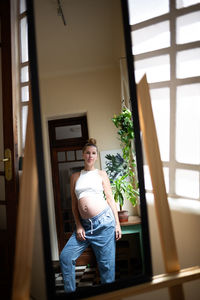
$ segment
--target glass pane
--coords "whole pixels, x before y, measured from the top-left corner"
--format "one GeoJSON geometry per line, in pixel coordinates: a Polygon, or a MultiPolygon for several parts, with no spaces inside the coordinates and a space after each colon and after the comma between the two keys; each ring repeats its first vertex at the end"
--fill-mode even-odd
{"type": "Polygon", "coordinates": [[[56,139],[59,140],[64,139],[77,138],[82,137],[81,125],[73,125],[69,126],[60,126],[55,128],[56,135],[56,139]]]}
{"type": "Polygon", "coordinates": [[[163,170],[165,185],[167,194],[169,191],[169,168],[168,167],[164,167],[163,170]]]}
{"type": "Polygon", "coordinates": [[[150,90],[152,105],[153,112],[156,128],[159,144],[160,151],[161,155],[161,159],[164,161],[169,161],[169,144],[170,122],[170,93],[169,88],[163,88],[159,89],[154,89],[150,90]]]}
{"type": "Polygon", "coordinates": [[[169,55],[161,55],[163,56],[159,56],[142,60],[139,60],[135,62],[135,70],[136,82],[138,82],[142,78],[145,73],[147,74],[147,80],[149,83],[165,81],[170,80],[170,68],[169,55]]]}
{"type": "Polygon", "coordinates": [[[200,48],[195,48],[197,49],[188,50],[179,52],[177,55],[177,78],[186,78],[191,77],[200,76],[200,48]]]}
{"type": "Polygon", "coordinates": [[[75,152],[73,151],[67,151],[67,159],[68,161],[72,161],[75,160],[75,152]]]}
{"type": "Polygon", "coordinates": [[[23,106],[22,109],[22,145],[24,149],[25,146],[26,132],[27,122],[28,110],[28,106],[23,106]]]}
{"type": "Polygon", "coordinates": [[[6,207],[1,205],[0,208],[0,229],[3,230],[7,229],[7,223],[6,218],[7,220],[6,213],[6,207]]]}
{"type": "Polygon", "coordinates": [[[181,196],[188,197],[196,199],[199,198],[199,174],[197,171],[193,171],[187,170],[177,169],[176,172],[176,194],[181,196]]]}
{"type": "Polygon", "coordinates": [[[21,101],[24,102],[29,101],[29,87],[27,86],[25,86],[21,88],[21,101]]]}
{"type": "Polygon", "coordinates": [[[194,164],[200,164],[200,84],[192,84],[190,85],[181,86],[177,88],[177,100],[176,123],[176,158],[178,162],[194,164]]]}
{"type": "Polygon", "coordinates": [[[66,159],[65,152],[58,152],[57,154],[57,158],[59,162],[67,160],[66,159]]]}
{"type": "Polygon", "coordinates": [[[133,50],[133,54],[145,53],[146,52],[164,48],[170,46],[170,36],[169,25],[169,21],[164,21],[166,22],[159,23],[155,25],[149,26],[142,29],[132,31],[133,50]]]}
{"type": "Polygon", "coordinates": [[[26,11],[26,0],[20,0],[20,14],[26,11]]]}
{"type": "Polygon", "coordinates": [[[70,184],[70,178],[73,173],[78,172],[84,167],[84,163],[83,161],[79,162],[81,161],[77,162],[70,162],[58,164],[59,172],[59,184],[60,188],[61,200],[62,209],[67,209],[71,208],[71,203],[70,184]]]}
{"type": "Polygon", "coordinates": [[[72,162],[62,163],[58,164],[59,172],[59,181],[60,193],[61,207],[63,215],[64,231],[67,232],[72,232],[74,229],[74,220],[71,207],[71,202],[70,183],[70,179],[71,175],[75,172],[79,172],[84,166],[84,162],[72,162]]]}
{"type": "Polygon", "coordinates": [[[29,79],[29,73],[28,66],[24,66],[26,67],[21,68],[21,80],[22,84],[23,82],[27,82],[29,79]]]}
{"type": "Polygon", "coordinates": [[[177,44],[182,44],[200,40],[200,11],[192,13],[191,13],[177,18],[177,24],[176,29],[177,27],[177,35],[176,33],[177,40],[177,44]]]}
{"type": "Polygon", "coordinates": [[[78,160],[82,160],[83,159],[82,154],[82,150],[77,150],[76,153],[76,159],[78,160]]]}
{"type": "Polygon", "coordinates": [[[21,33],[20,32],[21,40],[21,62],[23,63],[28,61],[28,31],[27,33],[28,28],[26,27],[28,27],[27,22],[27,17],[23,17],[25,18],[21,19],[20,23],[20,27],[21,33]]]}
{"type": "Polygon", "coordinates": [[[154,0],[152,5],[152,1],[146,0],[129,0],[128,2],[129,6],[129,10],[130,20],[129,19],[130,24],[136,24],[149,19],[165,14],[169,12],[169,0],[161,0],[163,1],[158,0],[154,0]]]}
{"type": "Polygon", "coordinates": [[[144,165],[144,171],[145,185],[145,189],[149,191],[152,191],[153,190],[152,185],[150,174],[148,165],[144,165]]]}
{"type": "Polygon", "coordinates": [[[176,8],[179,8],[177,9],[190,6],[196,4],[200,3],[200,1],[198,0],[176,0],[176,8]]]}
{"type": "MultiPolygon", "coordinates": [[[[144,165],[144,171],[145,185],[145,189],[148,191],[152,191],[153,189],[151,179],[150,173],[148,165],[144,165]]],[[[164,178],[166,189],[167,194],[169,190],[169,168],[165,167],[164,166],[163,171],[164,178]]]]}

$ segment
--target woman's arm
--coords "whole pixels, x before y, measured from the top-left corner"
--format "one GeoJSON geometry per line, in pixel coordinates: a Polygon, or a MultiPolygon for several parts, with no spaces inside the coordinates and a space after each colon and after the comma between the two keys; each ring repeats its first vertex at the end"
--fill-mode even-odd
{"type": "Polygon", "coordinates": [[[107,201],[113,212],[115,218],[116,226],[116,240],[119,240],[121,237],[121,229],[119,221],[117,209],[115,201],[113,196],[111,187],[109,178],[108,177],[106,172],[104,171],[100,171],[103,179],[103,186],[106,198],[107,201]]]}
{"type": "Polygon", "coordinates": [[[78,200],[75,193],[75,184],[79,176],[79,173],[73,173],[70,180],[70,187],[72,203],[72,212],[75,220],[77,236],[77,239],[81,240],[85,240],[85,231],[80,221],[80,216],[78,208],[78,200]]]}

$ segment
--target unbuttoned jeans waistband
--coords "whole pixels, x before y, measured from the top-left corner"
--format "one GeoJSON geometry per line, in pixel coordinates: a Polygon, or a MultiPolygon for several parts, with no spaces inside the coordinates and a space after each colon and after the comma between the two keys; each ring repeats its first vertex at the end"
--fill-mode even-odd
{"type": "Polygon", "coordinates": [[[92,222],[90,221],[94,222],[107,212],[107,211],[111,209],[109,205],[104,209],[104,210],[97,215],[91,218],[86,219],[82,219],[80,220],[84,222],[82,223],[87,222],[92,222]]]}
{"type": "Polygon", "coordinates": [[[104,210],[97,215],[91,218],[87,219],[81,219],[82,223],[85,224],[83,223],[87,224],[90,223],[91,227],[91,234],[93,234],[93,223],[98,220],[98,219],[104,215],[110,210],[111,210],[110,206],[108,205],[104,210]]]}

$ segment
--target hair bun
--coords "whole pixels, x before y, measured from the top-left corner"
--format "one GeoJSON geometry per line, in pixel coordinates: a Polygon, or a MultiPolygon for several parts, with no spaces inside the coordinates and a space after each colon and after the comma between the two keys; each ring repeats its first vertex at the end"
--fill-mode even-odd
{"type": "Polygon", "coordinates": [[[91,137],[88,141],[88,143],[96,146],[96,139],[92,138],[91,137]]]}

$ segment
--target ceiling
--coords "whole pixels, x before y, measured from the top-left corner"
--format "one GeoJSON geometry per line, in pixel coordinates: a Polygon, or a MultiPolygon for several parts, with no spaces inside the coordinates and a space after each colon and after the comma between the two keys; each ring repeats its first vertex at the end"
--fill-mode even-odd
{"type": "Polygon", "coordinates": [[[61,0],[62,6],[67,25],[64,26],[62,19],[57,12],[57,0],[35,0],[35,16],[37,40],[38,57],[40,76],[55,76],[77,72],[83,72],[95,69],[119,65],[119,58],[124,56],[124,48],[123,33],[120,0],[61,0]]]}

